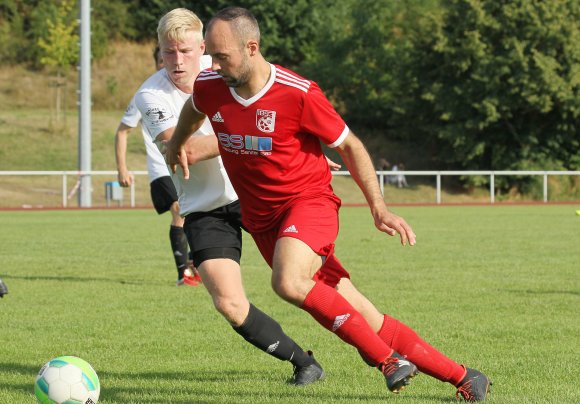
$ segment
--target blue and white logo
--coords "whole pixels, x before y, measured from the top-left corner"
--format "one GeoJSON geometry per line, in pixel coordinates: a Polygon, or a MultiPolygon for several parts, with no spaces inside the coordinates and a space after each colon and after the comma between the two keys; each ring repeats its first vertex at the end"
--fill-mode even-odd
{"type": "Polygon", "coordinates": [[[218,138],[222,147],[228,149],[252,151],[265,152],[271,152],[273,144],[271,137],[262,137],[247,135],[232,135],[224,133],[219,133],[218,138]]]}

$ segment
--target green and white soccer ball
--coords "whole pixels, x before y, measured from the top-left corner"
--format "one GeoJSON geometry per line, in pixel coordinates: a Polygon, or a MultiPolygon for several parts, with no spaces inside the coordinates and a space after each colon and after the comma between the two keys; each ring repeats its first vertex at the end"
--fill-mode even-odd
{"type": "Polygon", "coordinates": [[[53,359],[47,363],[40,369],[35,382],[35,394],[39,402],[43,404],[92,404],[98,402],[100,390],[100,385],[98,377],[91,365],[82,359],[72,356],[62,356],[53,359]]]}

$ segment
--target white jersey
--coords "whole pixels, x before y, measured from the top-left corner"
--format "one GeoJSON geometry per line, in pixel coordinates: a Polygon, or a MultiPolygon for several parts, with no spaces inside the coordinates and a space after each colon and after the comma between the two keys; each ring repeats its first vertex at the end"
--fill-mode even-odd
{"type": "MultiPolygon", "coordinates": [[[[238,199],[224,168],[221,158],[220,156],[200,162],[190,166],[190,179],[184,180],[182,169],[178,167],[176,174],[170,173],[178,193],[181,216],[194,212],[206,212],[226,205],[238,199]]],[[[189,100],[191,95],[183,92],[176,87],[170,79],[165,69],[161,69],[144,82],[135,95],[135,104],[142,117],[142,127],[152,141],[162,132],[177,125],[179,115],[185,102],[189,100]]],[[[214,136],[214,132],[207,117],[203,125],[193,136],[214,136]]],[[[210,66],[211,58],[208,56],[202,56],[202,69],[210,66]]]]}
{"type": "MultiPolygon", "coordinates": [[[[147,132],[146,132],[142,126],[142,133],[146,149],[147,161],[147,169],[150,182],[152,182],[158,178],[171,175],[170,174],[164,158],[157,147],[153,142],[147,132]]],[[[132,98],[121,121],[125,125],[133,128],[137,127],[141,119],[141,114],[138,108],[136,107],[134,98],[132,98]]]]}

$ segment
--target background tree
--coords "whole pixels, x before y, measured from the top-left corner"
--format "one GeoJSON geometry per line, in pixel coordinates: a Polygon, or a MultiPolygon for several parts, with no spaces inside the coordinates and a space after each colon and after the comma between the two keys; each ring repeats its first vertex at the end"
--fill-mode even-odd
{"type": "MultiPolygon", "coordinates": [[[[324,22],[319,26],[318,31],[307,50],[305,59],[301,66],[301,70],[331,92],[336,103],[351,124],[369,129],[379,128],[387,132],[392,129],[390,119],[398,108],[398,99],[402,80],[400,75],[408,70],[409,64],[413,63],[408,54],[413,37],[428,32],[427,18],[434,18],[438,13],[438,1],[418,0],[410,0],[403,2],[394,2],[387,0],[366,1],[346,0],[337,3],[327,0],[323,0],[324,7],[318,7],[315,11],[324,22]]],[[[404,134],[397,131],[388,135],[404,139],[404,134]]]]}
{"type": "MultiPolygon", "coordinates": [[[[440,167],[467,169],[568,169],[575,170],[580,168],[580,138],[579,133],[580,93],[580,3],[574,0],[546,1],[524,0],[485,2],[473,0],[446,0],[443,4],[445,8],[445,18],[433,24],[432,36],[417,37],[413,47],[410,68],[416,80],[409,97],[403,99],[410,115],[430,124],[420,135],[432,137],[436,148],[431,160],[440,167]]],[[[526,181],[521,181],[518,186],[525,190],[526,181]]]]}
{"type": "MultiPolygon", "coordinates": [[[[401,152],[408,167],[415,169],[578,169],[580,165],[580,137],[578,133],[580,104],[580,2],[576,0],[504,0],[492,1],[470,0],[407,0],[403,2],[380,0],[240,0],[237,4],[253,11],[261,25],[263,51],[270,61],[285,65],[318,82],[355,131],[367,139],[372,138],[377,151],[396,142],[396,148],[386,149],[401,152]]],[[[148,0],[104,0],[92,3],[92,48],[94,60],[104,59],[110,41],[137,41],[148,45],[156,39],[156,26],[161,15],[176,7],[191,8],[205,23],[218,10],[232,4],[226,0],[207,0],[203,2],[148,0]]],[[[38,69],[47,63],[39,63],[48,50],[36,45],[42,37],[46,45],[63,39],[54,24],[49,30],[48,21],[58,21],[58,10],[65,2],[58,0],[0,0],[0,38],[5,46],[0,47],[1,64],[21,64],[38,69]]],[[[62,28],[74,26],[79,11],[71,9],[62,28]]],[[[511,185],[498,178],[495,182],[506,191],[511,185]]],[[[522,180],[515,184],[522,191],[528,184],[522,180]]]]}
{"type": "MultiPolygon", "coordinates": [[[[250,9],[259,21],[262,37],[262,51],[274,62],[293,67],[300,63],[304,57],[302,51],[306,43],[308,43],[316,32],[319,24],[313,17],[313,11],[321,7],[318,0],[240,0],[234,5],[250,9]]],[[[147,41],[156,40],[156,31],[159,18],[172,9],[179,7],[185,7],[196,13],[205,24],[219,10],[232,5],[232,1],[224,0],[207,0],[203,2],[193,2],[180,0],[169,2],[154,0],[135,0],[126,4],[128,13],[131,17],[127,25],[133,24],[128,29],[130,38],[139,41],[147,41]]]]}
{"type": "Polygon", "coordinates": [[[410,106],[403,103],[401,98],[410,99],[409,88],[417,85],[417,78],[410,67],[414,63],[412,50],[417,37],[429,36],[434,20],[440,19],[442,14],[438,0],[409,0],[405,2],[344,0],[336,3],[330,0],[322,0],[313,12],[323,22],[304,51],[305,58],[298,71],[319,83],[356,133],[365,139],[375,160],[385,158],[393,163],[404,161],[414,169],[431,169],[418,132],[422,127],[429,128],[429,122],[420,123],[420,117],[410,116],[410,106]]]}
{"type": "Polygon", "coordinates": [[[35,42],[30,40],[31,36],[31,15],[38,5],[38,0],[0,0],[0,41],[2,45],[0,48],[0,63],[7,64],[27,63],[33,60],[37,53],[35,49],[35,42]],[[27,52],[22,52],[21,49],[27,49],[27,52]]]}
{"type": "MultiPolygon", "coordinates": [[[[573,0],[546,1],[522,0],[485,2],[477,0],[445,0],[441,2],[391,2],[383,0],[361,4],[353,0],[345,0],[325,12],[328,19],[321,36],[316,37],[303,65],[305,71],[329,90],[349,121],[365,130],[380,128],[386,137],[412,143],[426,168],[515,170],[528,169],[578,169],[580,165],[579,115],[580,111],[580,2],[573,0]]],[[[524,191],[527,183],[525,179],[515,184],[524,191]]]]}
{"type": "Polygon", "coordinates": [[[18,2],[13,0],[0,0],[0,42],[2,45],[0,48],[0,60],[4,61],[4,64],[14,64],[17,60],[18,50],[21,49],[24,42],[24,22],[20,11],[18,2]]]}
{"type": "Polygon", "coordinates": [[[77,33],[78,25],[78,21],[72,13],[74,10],[74,2],[71,0],[62,0],[60,4],[54,8],[54,18],[46,20],[46,25],[47,29],[45,35],[38,40],[38,46],[40,47],[42,55],[40,59],[41,64],[53,69],[55,74],[55,78],[52,85],[55,89],[55,122],[58,124],[64,121],[65,109],[61,115],[61,94],[67,91],[60,91],[67,85],[66,72],[69,68],[77,63],[79,50],[78,45],[79,41],[79,37],[77,33]]]}

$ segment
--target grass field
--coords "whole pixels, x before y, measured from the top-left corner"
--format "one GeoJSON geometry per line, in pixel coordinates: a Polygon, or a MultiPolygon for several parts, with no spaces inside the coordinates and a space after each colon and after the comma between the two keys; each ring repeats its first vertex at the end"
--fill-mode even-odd
{"type": "MultiPolygon", "coordinates": [[[[167,237],[169,217],[159,217],[151,210],[76,210],[58,211],[0,212],[0,276],[9,287],[9,294],[0,300],[0,403],[34,403],[33,386],[36,373],[47,360],[60,355],[76,355],[90,362],[99,374],[102,387],[100,403],[354,403],[359,402],[454,403],[454,388],[421,374],[398,396],[389,393],[379,372],[364,365],[355,350],[316,324],[307,314],[279,300],[269,288],[269,270],[247,237],[242,263],[246,288],[253,303],[279,320],[287,332],[306,349],[312,349],[328,374],[324,381],[301,389],[285,384],[292,371],[291,366],[259,352],[236,335],[214,309],[204,288],[176,288],[167,237]]],[[[375,230],[366,208],[344,208],[341,212],[342,231],[337,242],[338,255],[351,272],[353,281],[382,309],[413,327],[420,335],[453,358],[487,373],[494,382],[490,403],[576,403],[580,401],[580,323],[580,218],[573,213],[579,206],[553,206],[433,207],[402,207],[393,209],[411,223],[418,236],[418,246],[406,248],[375,230]]]]}

